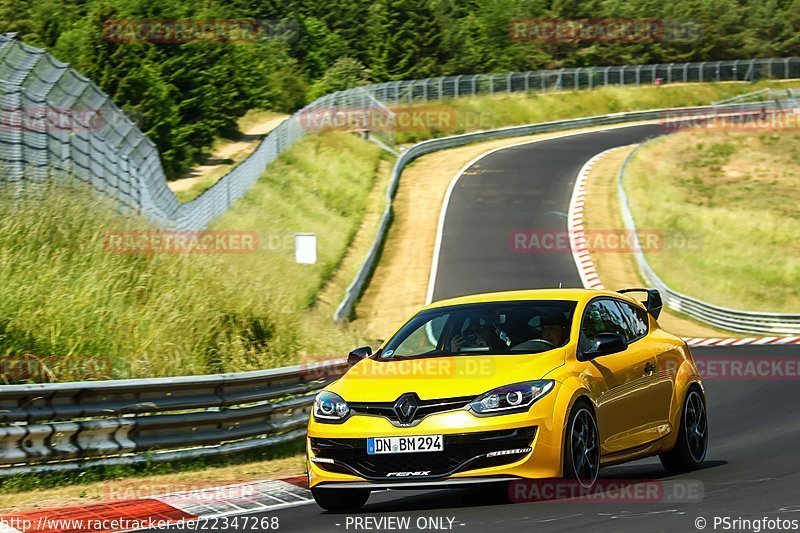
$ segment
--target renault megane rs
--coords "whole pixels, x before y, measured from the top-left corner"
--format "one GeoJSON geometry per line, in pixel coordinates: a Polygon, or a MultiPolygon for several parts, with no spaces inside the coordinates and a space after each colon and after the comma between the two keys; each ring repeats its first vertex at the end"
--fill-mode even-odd
{"type": "Polygon", "coordinates": [[[699,469],[705,457],[708,439],[704,389],[687,343],[661,329],[657,321],[662,301],[656,290],[632,289],[618,292],[576,289],[519,291],[476,295],[436,302],[414,315],[373,354],[368,347],[356,349],[348,357],[349,370],[317,395],[309,422],[307,442],[309,486],[318,505],[329,511],[349,511],[363,506],[373,489],[431,488],[522,479],[566,478],[589,490],[595,484],[601,467],[656,455],[670,472],[699,469]],[[647,297],[642,303],[628,294],[639,290],[647,297]]]}

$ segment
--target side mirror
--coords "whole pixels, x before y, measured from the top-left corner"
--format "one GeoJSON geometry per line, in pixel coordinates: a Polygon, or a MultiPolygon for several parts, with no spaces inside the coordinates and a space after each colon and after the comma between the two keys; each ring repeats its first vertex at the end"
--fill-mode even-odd
{"type": "Polygon", "coordinates": [[[372,351],[371,347],[367,346],[363,346],[355,349],[351,351],[348,355],[347,359],[347,363],[348,367],[352,367],[360,361],[372,355],[372,351]]]}
{"type": "Polygon", "coordinates": [[[592,341],[591,347],[586,351],[580,354],[579,360],[584,361],[589,361],[601,356],[622,352],[627,349],[627,344],[625,339],[622,335],[610,333],[602,333],[597,335],[592,341]]]}

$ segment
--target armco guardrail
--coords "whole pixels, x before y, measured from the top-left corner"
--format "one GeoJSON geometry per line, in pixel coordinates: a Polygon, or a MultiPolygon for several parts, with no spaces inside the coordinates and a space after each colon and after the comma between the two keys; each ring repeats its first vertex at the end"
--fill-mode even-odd
{"type": "Polygon", "coordinates": [[[4,117],[27,117],[51,114],[58,117],[67,114],[76,127],[67,128],[49,125],[46,120],[39,120],[36,127],[0,127],[0,180],[17,183],[23,180],[40,181],[65,175],[73,176],[126,206],[143,212],[161,226],[178,229],[202,229],[222,214],[254,184],[270,163],[309,131],[309,123],[353,112],[391,116],[390,107],[421,101],[485,94],[521,92],[538,92],[620,85],[725,81],[753,81],[765,78],[787,79],[800,77],[800,58],[758,59],[609,67],[594,67],[495,74],[480,74],[380,83],[333,93],[317,99],[285,121],[263,140],[253,154],[196,199],[181,204],[167,186],[157,150],[153,144],[97,86],[42,50],[24,44],[8,36],[0,36],[0,114],[4,117]]]}
{"type": "Polygon", "coordinates": [[[695,120],[707,113],[751,113],[774,108],[776,102],[759,102],[755,103],[651,110],[619,113],[583,118],[557,121],[478,132],[423,141],[412,146],[399,157],[394,166],[387,192],[387,204],[379,225],[375,240],[364,262],[346,291],[344,298],[335,311],[333,317],[336,322],[349,317],[374,267],[391,221],[392,213],[392,202],[402,173],[406,166],[416,158],[432,152],[477,142],[589,127],[631,122],[662,119],[672,122],[684,120],[695,120]]]}
{"type": "Polygon", "coordinates": [[[54,384],[0,385],[0,476],[41,471],[67,471],[102,465],[127,464],[230,454],[284,443],[304,436],[314,392],[338,377],[346,367],[344,361],[331,361],[315,364],[241,373],[182,377],[54,384]]]}
{"type": "Polygon", "coordinates": [[[785,314],[736,310],[708,303],[673,290],[664,283],[651,267],[638,242],[635,223],[624,187],[624,174],[631,160],[646,143],[642,143],[630,153],[619,170],[617,186],[625,228],[632,234],[634,257],[648,285],[658,289],[661,293],[665,303],[671,308],[708,324],[730,331],[745,333],[777,335],[800,335],[800,314],[785,314]]]}

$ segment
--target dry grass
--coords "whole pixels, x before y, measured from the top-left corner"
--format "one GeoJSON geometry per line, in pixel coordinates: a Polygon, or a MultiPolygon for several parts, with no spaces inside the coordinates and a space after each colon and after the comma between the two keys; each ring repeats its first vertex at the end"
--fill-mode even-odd
{"type": "MultiPolygon", "coordinates": [[[[586,189],[586,200],[584,210],[584,218],[586,230],[620,230],[624,228],[617,191],[617,177],[620,166],[634,147],[627,147],[610,153],[599,160],[590,171],[586,189]]],[[[609,251],[605,252],[590,250],[592,259],[601,281],[606,288],[614,290],[627,287],[646,286],[632,254],[609,251]]],[[[717,337],[730,335],[690,319],[665,307],[658,321],[662,328],[676,335],[684,337],[717,337]]]]}
{"type": "Polygon", "coordinates": [[[324,288],[319,293],[315,306],[316,311],[330,318],[340,303],[345,292],[360,268],[377,235],[378,225],[386,205],[386,192],[394,160],[383,159],[380,163],[375,183],[367,201],[366,210],[361,224],[355,237],[348,248],[339,266],[324,288]]]}
{"type": "Polygon", "coordinates": [[[663,280],[676,290],[715,304],[737,309],[796,313],[800,307],[800,183],[800,136],[796,131],[786,130],[752,132],[703,130],[683,132],[657,140],[643,148],[633,160],[626,178],[626,188],[638,228],[657,228],[664,232],[667,244],[674,241],[676,253],[647,253],[648,261],[663,280]],[[695,243],[691,246],[680,247],[681,242],[695,243]]]}

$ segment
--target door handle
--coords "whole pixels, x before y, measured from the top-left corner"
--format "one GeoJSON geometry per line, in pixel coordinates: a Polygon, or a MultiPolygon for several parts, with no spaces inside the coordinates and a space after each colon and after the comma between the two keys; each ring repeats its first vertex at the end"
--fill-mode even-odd
{"type": "Polygon", "coordinates": [[[644,370],[644,374],[647,375],[651,374],[655,372],[657,368],[656,365],[653,364],[649,362],[645,365],[644,370]]]}

